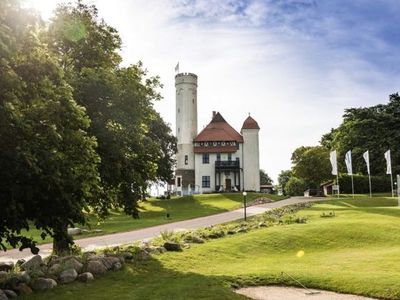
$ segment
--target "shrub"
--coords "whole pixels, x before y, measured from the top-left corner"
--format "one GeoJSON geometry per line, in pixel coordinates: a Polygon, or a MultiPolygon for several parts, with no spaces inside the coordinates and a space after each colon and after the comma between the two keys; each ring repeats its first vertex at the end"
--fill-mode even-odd
{"type": "MultiPolygon", "coordinates": [[[[386,176],[371,176],[372,192],[377,193],[391,192],[391,185],[390,176],[388,175],[386,176]]],[[[369,193],[369,180],[368,176],[355,174],[353,175],[354,187],[354,193],[365,194],[369,193]]],[[[340,193],[348,194],[352,193],[351,176],[342,174],[339,178],[340,193]]]]}
{"type": "Polygon", "coordinates": [[[293,196],[300,196],[304,194],[304,192],[307,188],[307,186],[304,180],[295,177],[291,177],[287,183],[285,187],[285,190],[288,195],[293,196]]]}

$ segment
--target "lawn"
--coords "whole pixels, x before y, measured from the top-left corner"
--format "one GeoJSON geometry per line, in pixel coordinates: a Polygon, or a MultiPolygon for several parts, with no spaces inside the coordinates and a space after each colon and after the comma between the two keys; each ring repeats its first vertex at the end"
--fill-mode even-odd
{"type": "Polygon", "coordinates": [[[195,245],[181,253],[166,253],[143,263],[127,264],[122,271],[113,273],[88,284],[75,283],[49,292],[35,294],[30,299],[99,299],[245,299],[233,292],[232,286],[279,284],[293,285],[295,283],[281,273],[286,272],[298,279],[307,286],[335,291],[389,299],[400,299],[400,210],[397,206],[397,200],[384,197],[370,199],[365,196],[354,199],[334,200],[317,204],[311,208],[300,211],[299,215],[308,217],[308,224],[292,224],[253,230],[247,233],[226,237],[199,245],[195,245]],[[336,217],[324,218],[320,216],[334,211],[336,217]]]}
{"type": "MultiPolygon", "coordinates": [[[[236,209],[242,207],[243,197],[241,193],[225,193],[223,194],[206,194],[174,198],[167,200],[161,200],[152,198],[146,201],[140,203],[140,219],[134,219],[126,214],[122,211],[113,210],[105,221],[99,223],[94,216],[89,216],[89,227],[82,227],[93,230],[101,230],[101,232],[93,232],[75,236],[75,239],[85,238],[85,237],[129,231],[157,225],[200,217],[219,213],[236,209]],[[167,212],[171,217],[166,218],[167,212]]],[[[272,200],[280,200],[287,197],[274,195],[257,193],[248,193],[247,198],[249,202],[261,197],[266,197],[272,200]]],[[[41,244],[51,242],[51,238],[47,237],[44,241],[40,237],[40,232],[34,228],[27,232],[22,233],[34,238],[41,244]]]]}

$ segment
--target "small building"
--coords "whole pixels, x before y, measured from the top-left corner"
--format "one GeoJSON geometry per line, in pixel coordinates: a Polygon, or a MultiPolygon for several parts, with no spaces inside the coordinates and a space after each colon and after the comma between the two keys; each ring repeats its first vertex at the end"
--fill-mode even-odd
{"type": "Polygon", "coordinates": [[[333,195],[333,191],[335,190],[335,186],[334,181],[329,181],[327,182],[320,185],[320,186],[323,191],[323,194],[326,196],[333,195]]]}

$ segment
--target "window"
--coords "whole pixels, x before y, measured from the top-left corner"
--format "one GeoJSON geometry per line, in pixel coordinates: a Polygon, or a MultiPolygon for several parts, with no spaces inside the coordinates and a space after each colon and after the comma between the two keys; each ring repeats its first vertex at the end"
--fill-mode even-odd
{"type": "Polygon", "coordinates": [[[188,155],[185,155],[185,165],[188,165],[188,155]]]}
{"type": "Polygon", "coordinates": [[[210,186],[210,176],[202,176],[202,187],[205,188],[209,188],[210,186]]]}
{"type": "Polygon", "coordinates": [[[209,154],[207,153],[203,153],[203,155],[202,160],[203,164],[209,164],[209,154]]]}
{"type": "Polygon", "coordinates": [[[228,161],[231,161],[232,159],[232,155],[230,152],[228,155],[228,161]]]}
{"type": "Polygon", "coordinates": [[[177,177],[177,187],[181,187],[181,177],[177,177]]]}
{"type": "Polygon", "coordinates": [[[217,161],[220,161],[221,160],[221,156],[220,153],[217,153],[217,161]]]}

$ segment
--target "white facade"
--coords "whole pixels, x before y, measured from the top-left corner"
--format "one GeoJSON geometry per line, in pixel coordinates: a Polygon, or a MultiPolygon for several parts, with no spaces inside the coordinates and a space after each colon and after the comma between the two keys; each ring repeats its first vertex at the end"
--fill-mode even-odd
{"type": "Polygon", "coordinates": [[[244,185],[243,185],[245,190],[254,191],[260,191],[260,178],[259,155],[259,129],[242,129],[241,132],[244,140],[243,147],[243,161],[244,185]]]}

